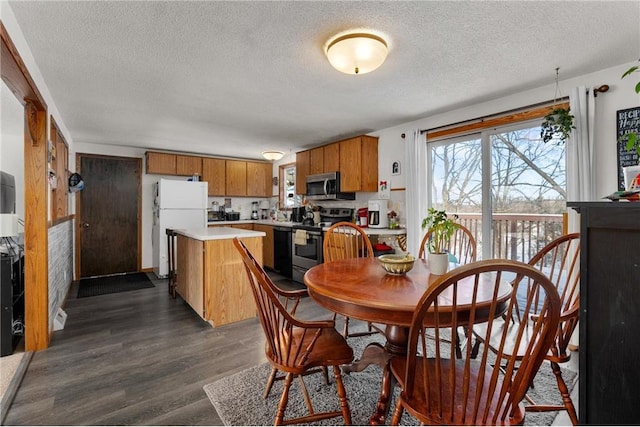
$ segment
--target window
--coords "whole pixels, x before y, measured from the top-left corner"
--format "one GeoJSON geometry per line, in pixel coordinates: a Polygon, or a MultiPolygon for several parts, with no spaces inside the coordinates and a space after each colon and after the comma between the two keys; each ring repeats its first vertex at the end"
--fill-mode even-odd
{"type": "Polygon", "coordinates": [[[476,238],[478,247],[478,258],[506,258],[527,262],[535,253],[549,242],[562,234],[563,214],[566,209],[565,145],[552,142],[544,144],[540,137],[540,118],[536,120],[480,130],[474,134],[428,142],[429,200],[431,206],[459,215],[460,222],[470,229],[476,238]]]}
{"type": "Polygon", "coordinates": [[[296,194],[296,163],[290,163],[288,164],[280,165],[279,170],[279,204],[281,210],[290,209],[295,206],[300,206],[295,204],[298,196],[296,194]]]}

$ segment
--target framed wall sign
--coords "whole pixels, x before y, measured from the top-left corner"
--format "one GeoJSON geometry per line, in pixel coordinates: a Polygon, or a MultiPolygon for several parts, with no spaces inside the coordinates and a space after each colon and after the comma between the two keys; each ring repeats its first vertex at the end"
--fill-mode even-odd
{"type": "Polygon", "coordinates": [[[401,166],[400,161],[394,161],[392,164],[392,175],[400,175],[401,171],[401,166]]]}
{"type": "Polygon", "coordinates": [[[625,190],[623,167],[638,165],[639,159],[638,155],[634,150],[628,151],[626,148],[626,139],[622,137],[628,133],[633,132],[640,133],[640,107],[629,108],[629,109],[619,110],[616,112],[617,128],[617,157],[618,179],[618,190],[625,190]]]}

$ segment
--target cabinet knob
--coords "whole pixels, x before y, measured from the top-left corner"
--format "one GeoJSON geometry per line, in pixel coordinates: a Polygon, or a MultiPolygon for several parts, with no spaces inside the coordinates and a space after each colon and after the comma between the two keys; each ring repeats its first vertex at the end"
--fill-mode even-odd
{"type": "Polygon", "coordinates": [[[82,229],[83,228],[87,228],[89,227],[89,223],[85,223],[87,222],[81,224],[82,229]]]}

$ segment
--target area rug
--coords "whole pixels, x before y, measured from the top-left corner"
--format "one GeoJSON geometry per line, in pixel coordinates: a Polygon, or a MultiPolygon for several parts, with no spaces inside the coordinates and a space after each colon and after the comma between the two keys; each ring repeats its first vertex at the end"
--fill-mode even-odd
{"type": "Polygon", "coordinates": [[[120,275],[109,276],[85,279],[80,279],[79,284],[77,298],[87,297],[135,290],[154,287],[154,285],[148,277],[146,273],[139,272],[120,275]]]}
{"type": "MultiPolygon", "coordinates": [[[[264,363],[204,386],[204,390],[225,425],[272,425],[282,389],[283,381],[276,381],[267,400],[262,397],[267,378],[271,369],[269,363],[264,363]]],[[[369,418],[373,412],[379,395],[382,371],[378,366],[371,365],[363,371],[343,376],[352,415],[352,425],[368,425],[369,418]]],[[[333,379],[330,374],[330,385],[325,385],[321,375],[316,374],[305,377],[304,381],[312,398],[313,407],[316,412],[339,410],[338,400],[333,379]]],[[[534,387],[529,394],[536,402],[544,402],[552,404],[561,404],[561,398],[556,387],[556,381],[548,362],[544,362],[535,380],[534,387]]],[[[292,383],[285,418],[292,418],[308,413],[297,380],[292,383]]],[[[524,425],[551,425],[558,412],[527,412],[524,425]]],[[[379,335],[377,339],[370,337],[350,338],[348,342],[354,349],[354,354],[359,355],[368,343],[381,340],[379,335]]],[[[562,375],[570,389],[573,385],[576,373],[565,369],[562,375]]],[[[313,425],[334,425],[343,423],[340,417],[313,423],[313,425]]],[[[405,413],[402,419],[402,425],[414,425],[417,421],[405,413]]],[[[396,387],[392,404],[400,390],[396,387]]]]}

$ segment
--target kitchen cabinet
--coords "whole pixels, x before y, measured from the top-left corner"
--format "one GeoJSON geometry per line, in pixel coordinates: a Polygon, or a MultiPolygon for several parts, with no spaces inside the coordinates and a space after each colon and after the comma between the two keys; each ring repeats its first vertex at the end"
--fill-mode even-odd
{"type": "Polygon", "coordinates": [[[226,160],[226,196],[247,196],[247,161],[226,160]]]}
{"type": "Polygon", "coordinates": [[[635,368],[640,348],[638,333],[640,326],[640,311],[637,306],[640,301],[640,254],[638,250],[640,239],[640,203],[616,202],[568,202],[567,205],[580,213],[580,310],[579,333],[579,421],[581,425],[630,425],[638,423],[637,406],[637,386],[640,382],[640,370],[635,368]]]}
{"type": "Polygon", "coordinates": [[[310,166],[310,154],[308,150],[296,153],[296,194],[306,194],[306,178],[309,174],[310,166]]]}
{"type": "Polygon", "coordinates": [[[176,155],[176,175],[183,176],[191,176],[195,174],[202,177],[202,157],[180,155],[176,155]]]}
{"type": "Polygon", "coordinates": [[[246,196],[268,197],[272,196],[271,186],[273,165],[271,163],[261,162],[247,162],[246,196]]]}
{"type": "Polygon", "coordinates": [[[357,137],[345,140],[339,142],[341,183],[341,191],[348,192],[372,192],[377,191],[378,177],[378,138],[364,135],[357,137]]]}
{"type": "Polygon", "coordinates": [[[340,146],[339,142],[324,145],[323,150],[323,162],[324,164],[323,169],[323,173],[334,172],[340,170],[340,146]]]}
{"type": "Polygon", "coordinates": [[[255,317],[256,311],[250,283],[241,257],[233,244],[233,237],[239,237],[261,265],[262,263],[262,233],[241,230],[236,233],[229,233],[225,230],[209,229],[177,230],[177,274],[176,289],[178,294],[206,321],[216,327],[255,317]]]}
{"type": "Polygon", "coordinates": [[[378,190],[378,138],[364,135],[345,140],[332,143],[309,150],[296,153],[296,193],[301,194],[306,194],[306,175],[339,171],[341,175],[341,192],[374,192],[378,190]]]}
{"type": "Polygon", "coordinates": [[[324,147],[320,147],[309,150],[309,175],[324,173],[324,147]]]}
{"type": "Polygon", "coordinates": [[[145,153],[146,159],[146,174],[155,174],[189,176],[195,174],[199,175],[201,180],[208,182],[208,196],[241,196],[272,197],[272,177],[273,165],[268,162],[258,162],[239,160],[229,160],[218,158],[165,153],[149,151],[145,153]]]}
{"type": "Polygon", "coordinates": [[[213,158],[202,158],[202,181],[208,182],[208,196],[222,196],[226,195],[226,160],[213,158]]]}
{"type": "Polygon", "coordinates": [[[146,152],[146,174],[155,174],[176,175],[176,155],[174,154],[163,153],[153,152],[146,152]]]}
{"type": "Polygon", "coordinates": [[[263,262],[265,267],[268,267],[273,270],[274,268],[274,227],[269,225],[258,224],[254,224],[252,228],[256,231],[261,231],[266,233],[266,237],[263,238],[263,262]]]}

